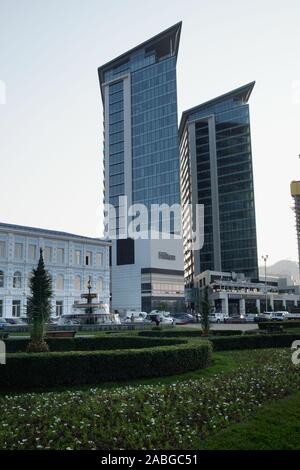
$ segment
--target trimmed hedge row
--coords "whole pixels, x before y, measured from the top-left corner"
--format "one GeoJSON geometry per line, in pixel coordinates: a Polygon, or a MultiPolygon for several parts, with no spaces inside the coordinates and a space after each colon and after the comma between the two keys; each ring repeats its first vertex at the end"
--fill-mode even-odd
{"type": "MultiPolygon", "coordinates": [[[[92,337],[58,338],[47,338],[46,341],[51,352],[65,351],[87,351],[106,350],[129,349],[140,349],[150,347],[169,345],[182,344],[182,342],[187,342],[183,339],[169,338],[161,338],[157,337],[151,338],[141,337],[133,335],[123,336],[104,335],[102,336],[92,337]]],[[[26,352],[29,339],[17,338],[9,338],[5,340],[7,354],[8,353],[26,352]]]]}
{"type": "Polygon", "coordinates": [[[246,335],[246,334],[241,336],[227,337],[221,337],[209,338],[213,345],[213,350],[218,351],[244,349],[273,348],[286,347],[291,347],[293,341],[300,339],[300,334],[286,334],[246,335]]]}
{"type": "Polygon", "coordinates": [[[284,328],[299,328],[300,330],[300,321],[294,320],[291,320],[287,321],[264,321],[258,322],[259,329],[265,330],[263,329],[268,329],[269,326],[276,325],[282,326],[284,328]]]}
{"type": "MultiPolygon", "coordinates": [[[[138,332],[138,336],[149,337],[158,337],[162,338],[163,337],[168,338],[172,337],[189,338],[202,337],[202,331],[197,329],[193,329],[182,331],[184,330],[173,330],[175,329],[167,330],[153,330],[151,331],[142,331],[138,332]]],[[[239,330],[210,330],[210,336],[240,336],[243,332],[239,330]]]]}
{"type": "MultiPolygon", "coordinates": [[[[294,340],[300,340],[300,333],[291,334],[293,333],[281,333],[275,334],[249,334],[225,336],[210,336],[209,339],[213,346],[214,351],[236,350],[241,349],[251,349],[268,348],[291,347],[294,340]]],[[[160,333],[160,337],[164,335],[170,337],[173,335],[177,336],[179,332],[181,337],[184,337],[185,332],[180,332],[172,330],[174,331],[163,332],[165,331],[157,332],[151,332],[147,331],[138,333],[142,336],[155,336],[150,333],[160,333]]]]}
{"type": "Polygon", "coordinates": [[[80,352],[59,352],[35,354],[22,353],[8,354],[6,365],[1,366],[0,383],[0,388],[6,390],[20,390],[53,387],[65,385],[95,384],[107,381],[127,380],[144,377],[156,377],[177,374],[206,367],[211,363],[211,346],[209,342],[202,342],[198,344],[190,343],[137,350],[80,352]]]}

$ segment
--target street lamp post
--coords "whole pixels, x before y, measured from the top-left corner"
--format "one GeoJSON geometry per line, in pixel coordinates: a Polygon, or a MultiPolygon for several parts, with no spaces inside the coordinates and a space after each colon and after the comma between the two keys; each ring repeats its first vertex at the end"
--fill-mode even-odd
{"type": "Polygon", "coordinates": [[[267,303],[268,299],[267,286],[267,265],[268,255],[263,255],[262,258],[264,262],[265,268],[265,300],[266,304],[265,311],[266,313],[268,309],[268,305],[267,303]]]}

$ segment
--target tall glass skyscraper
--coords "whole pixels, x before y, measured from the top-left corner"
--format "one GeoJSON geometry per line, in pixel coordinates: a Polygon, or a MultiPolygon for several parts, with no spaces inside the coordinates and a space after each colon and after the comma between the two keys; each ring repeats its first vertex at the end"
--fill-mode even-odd
{"type": "MultiPolygon", "coordinates": [[[[113,205],[116,209],[118,218],[113,234],[119,235],[127,227],[119,209],[119,196],[127,196],[128,205],[135,204],[143,204],[150,208],[151,204],[169,204],[180,203],[178,135],[176,78],[176,65],[181,27],[181,22],[170,28],[113,60],[98,69],[104,112],[105,201],[113,205]]],[[[121,238],[113,242],[112,253],[112,306],[116,309],[140,309],[149,310],[162,303],[167,304],[169,308],[175,308],[183,299],[183,273],[182,242],[178,240],[134,240],[121,238]]]]}
{"type": "MultiPolygon", "coordinates": [[[[181,119],[180,132],[181,184],[182,204],[204,204],[204,244],[201,250],[192,253],[188,234],[184,234],[184,265],[186,285],[192,287],[195,275],[207,270],[243,273],[248,277],[258,278],[257,246],[251,146],[250,122],[248,101],[255,83],[253,82],[184,112],[181,119]]],[[[193,224],[194,220],[189,220],[188,224],[193,224]]],[[[187,213],[185,217],[194,218],[187,213]]]]}

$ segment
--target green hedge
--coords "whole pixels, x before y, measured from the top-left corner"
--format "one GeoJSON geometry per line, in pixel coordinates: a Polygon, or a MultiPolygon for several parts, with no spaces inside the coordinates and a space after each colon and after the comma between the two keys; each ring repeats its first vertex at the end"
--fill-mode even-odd
{"type": "MultiPolygon", "coordinates": [[[[148,337],[173,338],[177,337],[182,338],[193,338],[198,337],[198,338],[202,336],[202,331],[198,329],[176,330],[177,329],[166,330],[162,329],[158,330],[154,330],[148,331],[142,331],[138,332],[138,336],[148,337]]],[[[238,330],[210,330],[210,336],[237,336],[242,334],[242,331],[238,330]]]]}
{"type": "Polygon", "coordinates": [[[209,338],[213,345],[213,349],[216,351],[243,349],[273,348],[280,347],[291,347],[293,340],[300,340],[300,334],[286,334],[246,335],[246,334],[241,336],[227,337],[217,337],[209,338]]]}
{"type": "Polygon", "coordinates": [[[209,342],[202,342],[198,344],[190,342],[184,344],[136,350],[80,352],[60,352],[33,354],[23,353],[7,354],[7,364],[1,366],[0,383],[0,388],[6,390],[19,390],[54,387],[65,385],[94,384],[109,381],[126,380],[143,377],[156,377],[182,373],[187,371],[194,370],[208,366],[211,360],[211,346],[209,342]]]}
{"type": "MultiPolygon", "coordinates": [[[[48,343],[50,351],[87,351],[106,350],[129,349],[137,349],[167,345],[181,344],[185,339],[174,339],[156,337],[152,338],[141,337],[134,335],[123,336],[117,335],[102,335],[104,336],[69,338],[47,338],[46,341],[48,343]]],[[[25,352],[29,341],[28,339],[18,338],[9,338],[5,341],[7,353],[25,352]]]]}
{"type": "Polygon", "coordinates": [[[270,326],[277,325],[281,326],[284,328],[299,328],[300,330],[300,321],[294,320],[291,320],[287,321],[266,321],[258,322],[259,329],[265,330],[266,329],[270,326]]]}

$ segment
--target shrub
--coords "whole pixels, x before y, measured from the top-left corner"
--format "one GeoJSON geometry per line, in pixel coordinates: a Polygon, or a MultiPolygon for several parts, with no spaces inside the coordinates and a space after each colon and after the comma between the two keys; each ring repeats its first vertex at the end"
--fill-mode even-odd
{"type": "MultiPolygon", "coordinates": [[[[160,337],[149,338],[136,336],[104,335],[103,336],[91,337],[65,338],[49,338],[46,340],[49,347],[50,351],[85,351],[106,350],[129,349],[137,349],[167,345],[181,344],[185,339],[158,338],[160,337]]],[[[29,339],[17,338],[10,338],[5,340],[6,346],[7,353],[25,352],[29,343],[29,339]]]]}
{"type": "Polygon", "coordinates": [[[49,352],[49,345],[43,340],[31,340],[28,344],[26,350],[26,351],[30,353],[39,352],[49,352]]]}
{"type": "Polygon", "coordinates": [[[269,326],[272,325],[278,325],[283,327],[284,328],[299,328],[300,330],[300,321],[294,320],[290,320],[288,321],[266,321],[258,322],[259,329],[263,330],[268,329],[269,326]]]}
{"type": "MultiPolygon", "coordinates": [[[[170,329],[172,330],[149,331],[142,331],[138,332],[138,336],[151,337],[163,337],[168,338],[172,337],[189,338],[187,337],[193,338],[202,336],[202,331],[197,329],[190,329],[182,330],[170,329]]],[[[243,331],[235,330],[210,330],[210,335],[216,336],[220,335],[222,336],[241,335],[243,331]]]]}
{"type": "Polygon", "coordinates": [[[210,330],[210,335],[217,336],[239,336],[243,334],[244,334],[244,332],[240,330],[210,330]]]}
{"type": "Polygon", "coordinates": [[[127,380],[142,377],[156,377],[177,374],[205,367],[210,364],[211,356],[211,347],[210,342],[186,343],[170,346],[161,346],[138,350],[78,352],[59,352],[35,354],[23,353],[8,354],[6,365],[1,367],[0,382],[0,388],[16,390],[42,388],[65,385],[94,384],[106,381],[127,380]]]}
{"type": "Polygon", "coordinates": [[[300,334],[282,334],[252,335],[248,335],[246,334],[241,336],[225,337],[214,337],[210,339],[213,345],[214,350],[218,351],[240,349],[249,349],[268,348],[291,347],[292,342],[297,339],[300,339],[300,334]]]}

